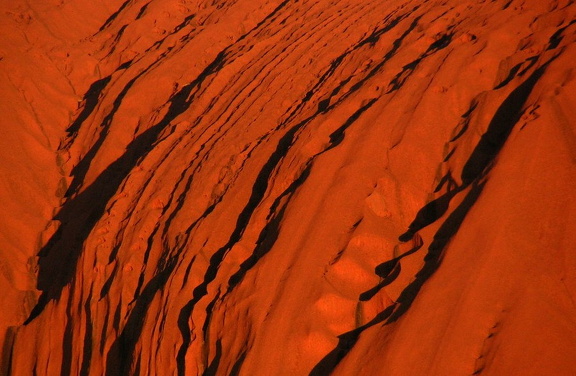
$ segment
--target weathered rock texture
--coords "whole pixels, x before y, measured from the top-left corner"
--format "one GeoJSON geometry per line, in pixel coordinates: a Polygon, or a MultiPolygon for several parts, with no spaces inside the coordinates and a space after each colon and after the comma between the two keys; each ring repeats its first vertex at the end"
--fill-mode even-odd
{"type": "Polygon", "coordinates": [[[327,375],[575,375],[576,369],[576,7],[571,0],[260,0],[50,0],[5,0],[0,3],[0,176],[0,290],[1,373],[15,375],[327,375]]]}

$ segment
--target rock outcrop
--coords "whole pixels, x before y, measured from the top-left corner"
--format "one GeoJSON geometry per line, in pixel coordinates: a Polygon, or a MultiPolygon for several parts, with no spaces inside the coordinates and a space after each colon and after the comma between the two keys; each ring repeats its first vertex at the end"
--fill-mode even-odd
{"type": "Polygon", "coordinates": [[[43,1],[11,0],[0,3],[1,130],[0,289],[1,374],[17,375],[478,375],[574,375],[576,371],[576,77],[576,7],[571,0],[389,0],[259,0],[157,0],[43,1]]]}

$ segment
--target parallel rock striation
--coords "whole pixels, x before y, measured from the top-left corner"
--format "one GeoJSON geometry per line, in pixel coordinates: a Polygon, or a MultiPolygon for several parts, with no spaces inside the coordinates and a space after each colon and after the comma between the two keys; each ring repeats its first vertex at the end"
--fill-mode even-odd
{"type": "Polygon", "coordinates": [[[576,7],[572,1],[283,0],[130,0],[34,2],[11,0],[1,6],[0,74],[11,84],[2,86],[2,163],[4,207],[0,208],[0,284],[6,309],[0,315],[1,373],[17,375],[173,375],[379,375],[544,375],[573,375],[576,370],[576,234],[576,79],[576,7]]]}

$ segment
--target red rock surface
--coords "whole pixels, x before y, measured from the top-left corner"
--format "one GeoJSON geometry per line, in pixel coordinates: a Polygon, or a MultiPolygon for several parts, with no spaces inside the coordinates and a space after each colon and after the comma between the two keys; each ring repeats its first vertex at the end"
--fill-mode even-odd
{"type": "Polygon", "coordinates": [[[0,1],[0,161],[2,205],[0,209],[0,312],[1,374],[20,375],[236,375],[576,375],[576,47],[576,7],[571,0],[316,1],[296,0],[100,0],[0,1]]]}

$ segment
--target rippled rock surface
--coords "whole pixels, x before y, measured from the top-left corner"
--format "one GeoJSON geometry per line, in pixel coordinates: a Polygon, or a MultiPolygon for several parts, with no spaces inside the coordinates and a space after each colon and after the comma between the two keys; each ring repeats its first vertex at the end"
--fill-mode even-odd
{"type": "Polygon", "coordinates": [[[0,289],[1,375],[574,375],[576,371],[576,88],[576,7],[571,0],[413,0],[211,0],[49,0],[4,0],[0,5],[0,176],[0,289]]]}

